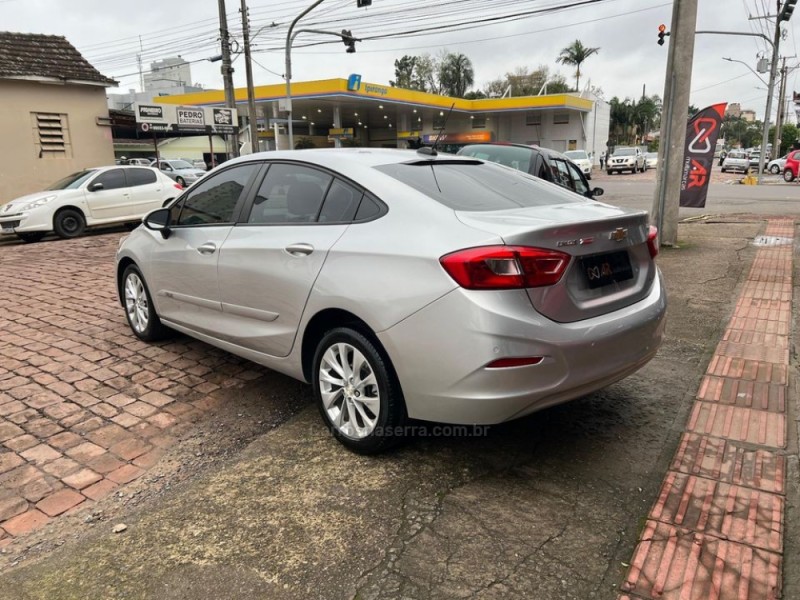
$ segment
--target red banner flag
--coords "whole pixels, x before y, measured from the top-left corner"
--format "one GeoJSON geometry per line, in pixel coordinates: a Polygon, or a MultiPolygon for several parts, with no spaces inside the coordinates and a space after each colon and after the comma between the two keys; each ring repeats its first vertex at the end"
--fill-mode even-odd
{"type": "Polygon", "coordinates": [[[684,207],[704,208],[705,204],[717,140],[727,103],[720,103],[701,110],[692,117],[688,123],[685,146],[679,206],[684,207]]]}

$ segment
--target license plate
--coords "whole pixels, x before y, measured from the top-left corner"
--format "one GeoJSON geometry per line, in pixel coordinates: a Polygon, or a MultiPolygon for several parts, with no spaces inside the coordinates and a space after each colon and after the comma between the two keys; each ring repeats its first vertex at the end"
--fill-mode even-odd
{"type": "Polygon", "coordinates": [[[627,251],[618,251],[612,253],[582,258],[580,262],[584,277],[590,288],[597,288],[617,282],[628,280],[633,277],[633,272],[627,251]]]}

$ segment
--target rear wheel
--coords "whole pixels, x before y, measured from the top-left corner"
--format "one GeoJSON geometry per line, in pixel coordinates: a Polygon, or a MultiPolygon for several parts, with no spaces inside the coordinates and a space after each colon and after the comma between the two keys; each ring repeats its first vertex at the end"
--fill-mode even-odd
{"type": "Polygon", "coordinates": [[[58,212],[54,219],[54,230],[58,236],[65,239],[78,237],[84,232],[86,224],[85,219],[82,213],[76,209],[67,208],[58,212]]]}
{"type": "Polygon", "coordinates": [[[126,316],[128,323],[135,335],[144,341],[151,342],[169,337],[172,331],[162,324],[155,311],[149,291],[139,270],[135,265],[129,265],[123,273],[122,286],[122,293],[126,316]]]}
{"type": "Polygon", "coordinates": [[[186,187],[186,183],[184,178],[180,176],[179,175],[176,179],[176,182],[183,187],[186,187]]]}
{"type": "Polygon", "coordinates": [[[312,372],[314,393],[322,417],[334,437],[349,449],[360,454],[374,454],[392,447],[403,439],[402,427],[406,418],[405,403],[399,383],[388,359],[370,340],[359,332],[345,326],[328,331],[320,342],[315,353],[312,372]]]}
{"type": "Polygon", "coordinates": [[[775,175],[778,175],[780,172],[780,167],[777,165],[772,165],[772,167],[770,167],[770,172],[775,175]]]}
{"type": "Polygon", "coordinates": [[[30,232],[28,233],[17,233],[17,235],[23,242],[28,243],[34,243],[40,241],[47,234],[44,232],[30,232]]]}
{"type": "Polygon", "coordinates": [[[784,180],[787,182],[792,182],[795,178],[795,177],[791,169],[785,169],[783,175],[784,180]]]}

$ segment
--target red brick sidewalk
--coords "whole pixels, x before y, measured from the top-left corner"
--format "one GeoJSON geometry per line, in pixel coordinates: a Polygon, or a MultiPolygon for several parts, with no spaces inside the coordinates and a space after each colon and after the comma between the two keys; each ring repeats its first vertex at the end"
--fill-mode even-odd
{"type": "Polygon", "coordinates": [[[151,346],[136,339],[129,330],[115,292],[113,259],[120,235],[114,234],[25,246],[0,247],[3,282],[0,292],[0,517],[0,549],[65,512],[91,505],[117,488],[143,475],[178,438],[217,404],[215,389],[240,385],[261,375],[262,368],[201,343],[178,335],[174,341],[151,346]]]}
{"type": "MultiPolygon", "coordinates": [[[[779,597],[783,542],[785,464],[787,395],[792,294],[792,243],[759,248],[727,330],[707,369],[679,447],[642,533],[619,599],[687,600],[772,599],[779,597]]],[[[794,239],[794,224],[792,220],[770,219],[765,235],[794,239]]]]}

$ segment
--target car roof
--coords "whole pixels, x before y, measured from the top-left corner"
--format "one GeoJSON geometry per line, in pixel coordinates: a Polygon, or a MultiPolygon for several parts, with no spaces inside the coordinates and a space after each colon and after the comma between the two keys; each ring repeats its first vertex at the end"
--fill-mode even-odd
{"type": "Polygon", "coordinates": [[[474,162],[475,158],[457,156],[453,154],[439,153],[435,155],[429,155],[413,150],[373,148],[325,148],[323,149],[314,149],[275,151],[268,151],[245,155],[225,162],[224,166],[260,160],[287,160],[307,162],[334,169],[345,164],[355,164],[372,167],[382,165],[418,161],[445,161],[449,162],[458,161],[467,163],[474,162]]]}

